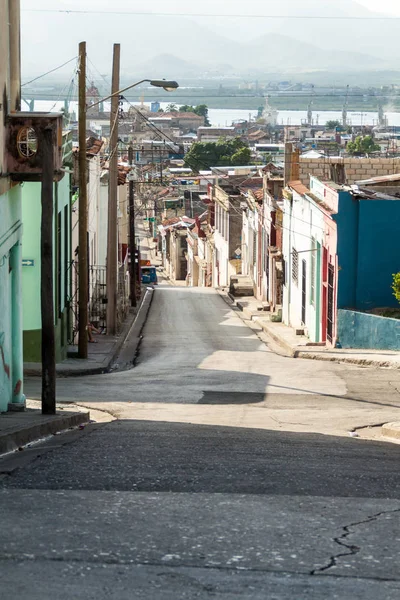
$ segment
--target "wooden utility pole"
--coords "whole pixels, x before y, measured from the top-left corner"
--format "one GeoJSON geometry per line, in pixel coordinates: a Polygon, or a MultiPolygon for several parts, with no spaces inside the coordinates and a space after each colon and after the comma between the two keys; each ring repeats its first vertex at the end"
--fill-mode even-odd
{"type": "Polygon", "coordinates": [[[44,129],[41,141],[42,151],[41,217],[41,314],[42,326],[41,333],[42,381],[42,413],[49,415],[56,414],[56,377],[55,354],[55,330],[54,307],[53,272],[53,179],[54,175],[53,136],[53,129],[49,126],[44,129]]]}
{"type": "Polygon", "coordinates": [[[131,306],[135,308],[137,304],[136,291],[136,250],[135,227],[135,218],[134,195],[134,182],[132,177],[133,157],[133,147],[131,143],[128,149],[129,164],[131,168],[129,183],[129,240],[130,262],[130,288],[131,306]]]}
{"type": "Polygon", "coordinates": [[[286,142],[285,145],[284,171],[284,185],[286,186],[292,179],[292,171],[293,149],[293,144],[289,142],[286,142]]]}
{"type": "Polygon", "coordinates": [[[107,334],[115,335],[117,331],[117,307],[118,273],[117,253],[118,241],[118,200],[117,196],[118,190],[118,129],[119,99],[117,93],[119,89],[120,55],[120,44],[114,44],[113,53],[112,91],[111,106],[110,131],[109,183],[107,247],[107,269],[106,278],[107,300],[107,334]]]}
{"type": "Polygon", "coordinates": [[[20,2],[8,2],[9,10],[8,18],[9,26],[10,65],[9,75],[10,77],[10,107],[11,111],[21,111],[21,58],[20,35],[20,2]]]}
{"type": "Polygon", "coordinates": [[[88,355],[88,335],[87,331],[88,321],[88,243],[87,234],[88,230],[87,183],[86,129],[86,42],[81,42],[79,46],[80,67],[79,70],[79,229],[79,262],[78,325],[79,331],[78,352],[79,358],[86,359],[88,355]]]}

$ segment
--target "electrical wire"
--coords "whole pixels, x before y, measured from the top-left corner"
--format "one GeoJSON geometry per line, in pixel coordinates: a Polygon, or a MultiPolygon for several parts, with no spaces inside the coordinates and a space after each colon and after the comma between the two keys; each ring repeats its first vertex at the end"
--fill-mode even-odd
{"type": "Polygon", "coordinates": [[[28,9],[24,8],[22,12],[45,13],[68,14],[68,15],[81,14],[113,15],[150,16],[189,17],[216,18],[265,19],[311,20],[368,21],[381,21],[400,20],[400,17],[394,16],[357,16],[335,15],[331,16],[321,15],[277,15],[255,14],[224,14],[202,13],[184,13],[137,11],[127,11],[121,10],[115,11],[72,9],[28,9]]]}
{"type": "MultiPolygon", "coordinates": [[[[252,99],[257,98],[261,101],[267,99],[278,99],[282,100],[293,99],[303,99],[309,103],[309,93],[271,94],[266,89],[264,94],[236,94],[232,93],[228,94],[183,94],[178,93],[177,100],[186,99],[196,100],[200,98],[219,99],[229,98],[248,99],[252,99]]],[[[354,98],[371,98],[392,100],[400,100],[400,92],[384,94],[382,93],[377,94],[367,91],[364,93],[355,93],[349,95],[349,99],[354,98]]],[[[312,98],[326,98],[342,100],[345,96],[345,91],[343,94],[323,93],[316,93],[312,98]]],[[[35,95],[40,95],[41,98],[45,98],[54,99],[54,94],[35,92],[35,95]]],[[[160,99],[160,93],[157,94],[153,92],[145,95],[150,99],[160,99]]],[[[128,102],[136,99],[136,96],[124,96],[124,99],[128,102]]],[[[313,113],[323,109],[314,108],[313,113]]],[[[247,107],[236,110],[247,110],[247,107]]],[[[348,112],[355,112],[350,109],[348,112]]],[[[248,109],[252,111],[257,109],[248,109]]],[[[91,80],[96,82],[99,80],[91,80]]],[[[294,111],[300,109],[292,109],[294,111]]],[[[161,118],[163,113],[160,113],[161,118]]],[[[152,88],[145,88],[146,90],[152,88]]],[[[144,89],[138,87],[138,89],[144,89]]]]}
{"type": "Polygon", "coordinates": [[[60,69],[78,58],[77,56],[76,56],[61,65],[52,69],[41,75],[29,81],[22,84],[21,83],[21,87],[28,85],[60,69]]]}

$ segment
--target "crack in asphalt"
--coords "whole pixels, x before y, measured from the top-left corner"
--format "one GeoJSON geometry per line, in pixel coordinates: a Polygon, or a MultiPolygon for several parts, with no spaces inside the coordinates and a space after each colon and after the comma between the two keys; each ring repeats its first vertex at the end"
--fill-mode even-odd
{"type": "MultiPolygon", "coordinates": [[[[305,578],[317,575],[315,572],[276,569],[265,567],[266,568],[254,567],[237,567],[221,565],[187,564],[177,562],[169,565],[159,561],[136,561],[132,559],[121,559],[101,557],[101,561],[93,558],[82,558],[62,556],[56,556],[50,557],[31,554],[12,554],[4,553],[0,555],[0,562],[40,562],[59,563],[86,564],[94,566],[124,566],[147,567],[162,569],[157,575],[164,575],[175,576],[168,573],[175,569],[202,569],[206,571],[211,571],[243,573],[271,574],[281,576],[294,576],[305,578]]],[[[328,573],[324,576],[332,579],[357,580],[387,582],[391,582],[395,583],[400,582],[400,578],[391,577],[350,575],[334,573],[333,574],[328,573]]]]}
{"type": "Polygon", "coordinates": [[[310,575],[315,576],[325,572],[338,565],[339,559],[346,556],[354,556],[360,552],[361,547],[354,544],[346,543],[347,538],[354,533],[351,529],[362,525],[371,523],[378,520],[381,516],[389,514],[400,513],[400,508],[387,511],[383,511],[374,515],[367,517],[367,519],[347,525],[343,527],[343,535],[333,538],[333,541],[340,546],[347,549],[347,552],[341,552],[330,557],[328,564],[322,567],[310,571],[310,575]]]}

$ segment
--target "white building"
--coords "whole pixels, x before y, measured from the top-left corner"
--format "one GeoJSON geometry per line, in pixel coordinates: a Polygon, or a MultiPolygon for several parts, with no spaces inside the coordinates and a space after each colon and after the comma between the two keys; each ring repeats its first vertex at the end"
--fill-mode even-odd
{"type": "Polygon", "coordinates": [[[321,283],[320,275],[321,271],[321,248],[324,243],[324,213],[307,188],[299,182],[290,182],[284,193],[283,236],[283,255],[285,267],[285,273],[283,293],[283,322],[296,329],[304,331],[311,341],[318,341],[319,331],[321,318],[319,314],[318,300],[321,283]]]}

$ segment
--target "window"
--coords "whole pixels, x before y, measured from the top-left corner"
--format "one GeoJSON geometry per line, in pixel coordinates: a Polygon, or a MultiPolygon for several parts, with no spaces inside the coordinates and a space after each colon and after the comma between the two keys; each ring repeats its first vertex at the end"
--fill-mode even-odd
{"type": "Polygon", "coordinates": [[[35,130],[31,127],[26,127],[22,127],[18,132],[17,137],[17,148],[19,155],[23,158],[31,158],[37,153],[38,149],[38,141],[37,136],[35,130]]]}
{"type": "Polygon", "coordinates": [[[312,239],[311,263],[310,284],[310,303],[315,306],[316,292],[316,271],[317,251],[317,247],[315,239],[312,239]]]}
{"type": "Polygon", "coordinates": [[[297,250],[293,249],[292,254],[292,278],[293,282],[297,285],[298,283],[298,254],[297,250]]]}
{"type": "Polygon", "coordinates": [[[269,277],[269,236],[264,230],[264,251],[263,255],[264,259],[264,270],[266,274],[267,277],[269,277]]]}

